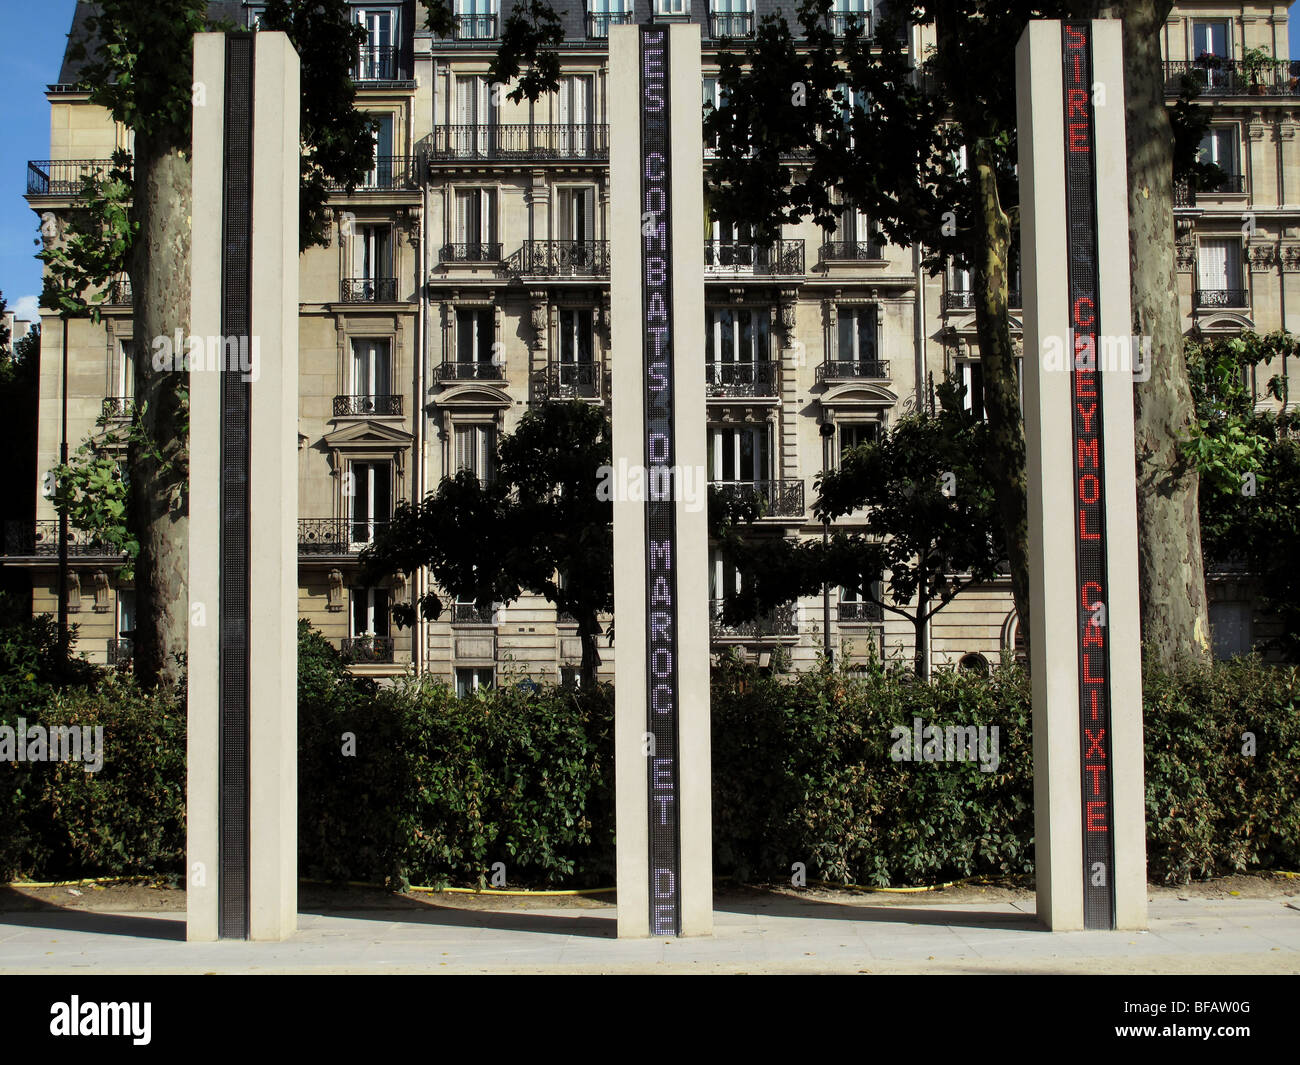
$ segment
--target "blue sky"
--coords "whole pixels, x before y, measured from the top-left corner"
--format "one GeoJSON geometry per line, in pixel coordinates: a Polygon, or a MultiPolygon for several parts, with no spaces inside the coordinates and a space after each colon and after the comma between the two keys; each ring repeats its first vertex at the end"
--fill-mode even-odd
{"type": "MultiPolygon", "coordinates": [[[[16,310],[21,318],[36,319],[36,301],[40,291],[40,262],[34,258],[37,220],[24,199],[27,160],[49,158],[49,107],[44,95],[45,86],[57,77],[76,0],[0,0],[7,42],[3,79],[6,86],[0,120],[0,290],[5,294],[10,310],[16,310]]],[[[1300,57],[1300,15],[1288,20],[1291,57],[1300,57]]]]}

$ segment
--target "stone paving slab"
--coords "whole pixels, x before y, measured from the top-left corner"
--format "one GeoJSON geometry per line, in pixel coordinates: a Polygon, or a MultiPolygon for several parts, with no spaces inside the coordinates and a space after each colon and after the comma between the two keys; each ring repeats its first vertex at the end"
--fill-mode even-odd
{"type": "Polygon", "coordinates": [[[1300,912],[1281,899],[1153,900],[1149,931],[1048,933],[1036,927],[1031,906],[1021,903],[871,905],[870,901],[835,903],[797,900],[759,907],[740,901],[720,901],[713,938],[617,940],[613,906],[588,909],[470,910],[434,906],[415,916],[410,910],[300,913],[300,930],[288,943],[184,943],[184,917],[174,913],[124,913],[48,910],[0,913],[0,973],[418,973],[582,972],[1099,973],[1300,973],[1300,912]]]}

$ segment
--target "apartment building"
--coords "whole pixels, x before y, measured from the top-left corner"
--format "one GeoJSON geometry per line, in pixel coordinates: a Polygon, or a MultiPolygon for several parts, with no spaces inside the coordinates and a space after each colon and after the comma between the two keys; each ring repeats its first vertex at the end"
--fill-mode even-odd
{"type": "MultiPolygon", "coordinates": [[[[531,406],[555,398],[608,404],[612,359],[609,337],[609,223],[612,210],[630,210],[608,179],[608,27],[668,18],[699,23],[704,47],[703,100],[718,104],[717,55],[750,39],[774,0],[595,0],[565,14],[561,90],[532,104],[510,102],[487,78],[504,15],[497,0],[455,0],[460,24],[452,39],[436,39],[422,29],[422,7],[406,2],[351,5],[369,37],[357,60],[358,106],[380,120],[374,168],[362,188],[333,195],[330,242],[302,254],[300,299],[299,610],[365,674],[433,673],[464,691],[518,677],[558,681],[576,676],[581,653],[575,625],[532,596],[486,611],[458,602],[438,621],[398,630],[390,607],[424,592],[429,576],[417,572],[379,588],[362,586],[356,558],[401,500],[418,499],[459,468],[490,478],[493,445],[531,406]]],[[[919,269],[912,249],[876,244],[864,215],[846,203],[833,232],[806,223],[787,226],[775,243],[758,243],[745,228],[711,224],[704,238],[709,479],[727,492],[764,500],[755,536],[821,536],[810,511],[814,478],[846,448],[874,437],[949,373],[967,385],[967,403],[982,410],[982,383],[969,275],[955,268],[932,278],[919,269]]],[[[1184,67],[1201,73],[1216,123],[1204,147],[1236,180],[1179,199],[1179,286],[1188,328],[1271,330],[1287,323],[1300,259],[1300,159],[1296,154],[1293,106],[1300,96],[1288,62],[1245,72],[1246,47],[1264,47],[1286,62],[1286,7],[1279,5],[1180,4],[1164,30],[1171,94],[1184,67]]],[[[843,588],[789,605],[748,626],[711,626],[715,651],[737,648],[760,663],[809,667],[826,644],[850,663],[912,654],[912,625],[872,605],[859,589],[843,588]]],[[[68,61],[50,90],[52,159],[28,164],[27,198],[52,241],[81,183],[130,137],[73,87],[77,69],[68,61]]],[[[69,321],[68,436],[73,445],[130,414],[132,329],[129,282],[114,284],[101,323],[69,321]]],[[[82,650],[101,663],[129,659],[133,592],[102,545],[74,535],[70,607],[82,650]]],[[[977,668],[1017,646],[1018,627],[1007,580],[967,590],[934,619],[931,638],[933,662],[977,668]]],[[[30,570],[35,611],[57,609],[57,521],[47,498],[39,498],[36,528],[8,529],[7,563],[30,570]]],[[[42,365],[38,481],[57,461],[63,383],[58,359],[42,365]]],[[[1220,582],[1216,605],[1223,631],[1239,642],[1253,623],[1245,585],[1220,582]]],[[[874,21],[871,0],[837,0],[832,28],[874,21]]],[[[210,3],[215,14],[255,27],[258,4],[210,3]]],[[[738,576],[714,558],[710,599],[720,601],[738,576]]],[[[45,337],[60,341],[62,322],[47,315],[45,337]]],[[[614,649],[602,647],[602,673],[612,677],[614,649]]],[[[84,35],[84,9],[79,5],[70,36],[84,35]]],[[[926,40],[913,29],[908,44],[918,55],[926,40]]]]}

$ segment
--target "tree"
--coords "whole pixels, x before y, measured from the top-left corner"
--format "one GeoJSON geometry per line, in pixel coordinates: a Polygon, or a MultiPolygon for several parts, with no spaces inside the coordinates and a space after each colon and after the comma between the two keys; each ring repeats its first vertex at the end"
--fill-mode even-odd
{"type": "MultiPolygon", "coordinates": [[[[0,334],[0,362],[0,452],[6,457],[0,476],[0,528],[7,528],[10,522],[21,523],[30,527],[35,517],[35,500],[32,489],[36,479],[37,414],[39,407],[39,382],[41,347],[41,333],[39,327],[34,328],[13,345],[3,318],[5,298],[0,293],[0,334]]],[[[14,598],[25,594],[29,607],[31,584],[28,575],[11,567],[3,567],[0,586],[14,598]]]]}
{"type": "MultiPolygon", "coordinates": [[[[74,46],[73,56],[86,59],[80,87],[134,134],[133,152],[116,156],[114,171],[89,181],[90,198],[67,244],[42,253],[48,267],[44,304],[65,314],[95,313],[96,293],[115,275],[125,270],[132,282],[135,344],[134,374],[136,422],[128,449],[129,495],[126,520],[140,550],[135,572],[137,619],[134,659],[137,675],[144,684],[178,680],[187,640],[187,476],[188,397],[183,372],[153,367],[150,338],[188,333],[191,211],[190,109],[202,87],[192,85],[192,40],[196,31],[236,28],[209,20],[206,0],[101,0],[87,24],[91,41],[74,46]]],[[[326,186],[334,180],[354,189],[370,168],[374,152],[373,122],[354,108],[355,89],[349,74],[365,29],[353,23],[345,0],[269,0],[261,27],[285,31],[300,55],[302,76],[302,185],[300,235],[304,246],[324,239],[326,186]]]]}
{"type": "Polygon", "coordinates": [[[751,617],[799,595],[813,594],[825,584],[861,589],[864,598],[910,621],[914,627],[916,672],[929,679],[928,623],[966,587],[991,580],[1005,567],[1004,539],[984,458],[990,429],[960,408],[958,389],[946,384],[938,389],[943,404],[937,414],[923,411],[903,417],[877,441],[845,452],[840,467],[818,477],[814,515],[826,522],[863,510],[861,531],[836,531],[827,543],[784,539],[764,541],[742,536],[737,528],[721,533],[721,550],[740,569],[742,591],[727,605],[727,618],[751,617]]]}
{"type": "MultiPolygon", "coordinates": [[[[1195,432],[1183,445],[1184,455],[1200,474],[1199,517],[1207,565],[1241,565],[1257,583],[1261,602],[1281,619],[1283,630],[1276,646],[1290,661],[1300,661],[1300,576],[1294,564],[1295,545],[1300,542],[1300,418],[1294,410],[1257,411],[1249,379],[1258,377],[1260,367],[1300,355],[1300,341],[1284,331],[1264,336],[1249,332],[1232,338],[1189,337],[1186,342],[1188,376],[1197,414],[1195,432]]],[[[1266,382],[1265,393],[1285,403],[1286,378],[1278,373],[1266,382]]]]}
{"type": "MultiPolygon", "coordinates": [[[[601,408],[575,400],[569,403],[548,403],[525,413],[513,433],[503,436],[495,449],[492,476],[483,481],[467,470],[443,479],[436,492],[420,502],[399,504],[389,525],[360,557],[366,580],[372,582],[397,573],[411,573],[423,565],[446,594],[462,601],[473,600],[481,611],[512,602],[525,592],[541,595],[576,620],[582,645],[583,684],[594,683],[600,660],[597,643],[601,630],[599,614],[613,609],[612,505],[609,491],[601,491],[602,478],[610,472],[611,449],[608,417],[601,408]]],[[[413,623],[417,607],[425,618],[438,619],[445,604],[436,592],[428,592],[419,603],[393,607],[393,617],[401,626],[413,623]]]]}

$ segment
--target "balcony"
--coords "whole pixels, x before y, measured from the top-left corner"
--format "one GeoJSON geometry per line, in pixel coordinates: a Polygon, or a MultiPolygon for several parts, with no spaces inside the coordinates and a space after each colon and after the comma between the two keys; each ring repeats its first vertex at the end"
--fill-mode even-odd
{"type": "Polygon", "coordinates": [[[27,165],[27,196],[78,196],[82,194],[86,179],[103,180],[114,167],[112,158],[92,159],[46,160],[29,161],[27,165]]]}
{"type": "Polygon", "coordinates": [[[394,662],[394,638],[385,636],[359,636],[359,637],[342,638],[340,648],[341,656],[348,664],[390,664],[394,662]]]}
{"type": "Polygon", "coordinates": [[[496,39],[497,35],[497,16],[492,14],[469,14],[456,16],[455,40],[462,42],[496,39]]]}
{"type": "Polygon", "coordinates": [[[397,301],[397,278],[346,278],[341,281],[340,303],[389,303],[397,301]]]}
{"type": "Polygon", "coordinates": [[[123,276],[110,281],[106,289],[105,304],[119,306],[130,306],[133,301],[133,294],[132,283],[128,277],[123,276]]]}
{"type": "Polygon", "coordinates": [[[884,250],[883,246],[867,241],[829,241],[820,246],[818,255],[819,263],[836,262],[871,261],[884,261],[884,250]]]}
{"type": "Polygon", "coordinates": [[[1196,207],[1196,191],[1188,180],[1183,180],[1174,182],[1173,191],[1173,205],[1175,209],[1188,209],[1196,207]]]}
{"type": "Polygon", "coordinates": [[[832,11],[827,16],[829,29],[835,37],[840,38],[847,36],[850,25],[856,24],[859,28],[860,37],[865,40],[869,40],[872,35],[871,23],[872,15],[871,11],[853,12],[832,11]]]}
{"type": "Polygon", "coordinates": [[[749,11],[739,13],[716,13],[710,15],[710,37],[715,40],[736,39],[750,38],[754,36],[754,14],[749,11]]]}
{"type": "Polygon", "coordinates": [[[376,534],[386,525],[387,521],[352,520],[345,518],[298,518],[298,556],[344,556],[356,554],[373,542],[376,534]]]}
{"type": "Polygon", "coordinates": [[[435,380],[442,383],[465,381],[504,381],[504,366],[485,360],[483,361],[445,361],[435,368],[435,380]]]}
{"type": "Polygon", "coordinates": [[[1193,297],[1195,309],[1217,309],[1228,308],[1241,309],[1248,307],[1247,290],[1238,288],[1208,289],[1198,289],[1194,290],[1193,297]]]}
{"type": "Polygon", "coordinates": [[[786,604],[752,620],[735,624],[728,624],[723,621],[724,600],[710,600],[710,633],[712,638],[760,638],[770,636],[792,636],[798,633],[794,603],[786,604]]]}
{"type": "Polygon", "coordinates": [[[804,241],[800,239],[779,240],[770,245],[741,242],[705,241],[704,262],[706,274],[729,276],[801,276],[804,272],[804,241]]]}
{"type": "Polygon", "coordinates": [[[333,417],[401,416],[403,412],[403,396],[399,394],[378,395],[362,394],[335,395],[333,402],[333,417]]]}
{"type": "Polygon", "coordinates": [[[389,82],[410,80],[411,74],[400,65],[400,49],[394,46],[366,46],[361,47],[355,78],[356,82],[389,82]]]}
{"type": "Polygon", "coordinates": [[[524,124],[501,125],[481,123],[436,126],[431,135],[430,158],[434,161],[471,159],[513,161],[580,159],[595,159],[604,160],[608,158],[608,125],[524,124]]]}
{"type": "Polygon", "coordinates": [[[609,243],[605,241],[537,240],[527,242],[507,260],[507,268],[511,273],[522,276],[547,277],[576,277],[591,278],[608,276],[610,268],[609,243]]]}
{"type": "MultiPolygon", "coordinates": [[[[34,521],[8,521],[5,526],[4,555],[14,557],[30,557],[55,558],[59,553],[59,521],[55,519],[43,519],[34,521]]],[[[104,541],[96,535],[68,526],[68,556],[76,558],[117,558],[123,554],[121,549],[104,541]]]]}
{"type": "Polygon", "coordinates": [[[131,670],[133,659],[133,642],[130,638],[116,637],[108,640],[106,648],[106,664],[122,671],[131,670]]]}
{"type": "Polygon", "coordinates": [[[440,250],[440,263],[498,263],[502,257],[502,247],[501,243],[481,242],[455,243],[444,244],[440,250]]]}
{"type": "Polygon", "coordinates": [[[723,362],[717,361],[706,363],[706,395],[711,398],[740,397],[773,397],[777,396],[776,379],[776,364],[768,360],[754,362],[723,362]]]}
{"type": "Polygon", "coordinates": [[[889,376],[889,360],[869,359],[826,361],[816,368],[815,381],[820,384],[837,381],[868,379],[887,380],[889,376]]]}
{"type": "Polygon", "coordinates": [[[135,409],[133,396],[111,396],[105,398],[102,403],[102,418],[106,421],[128,420],[133,416],[135,409]]]}
{"type": "Polygon", "coordinates": [[[1241,194],[1245,192],[1244,183],[1244,175],[1238,174],[1225,173],[1218,181],[1213,182],[1198,190],[1200,195],[1229,194],[1241,194]]]}
{"type": "Polygon", "coordinates": [[[495,616],[495,608],[490,606],[480,609],[472,602],[462,602],[458,601],[453,604],[451,620],[453,624],[494,624],[495,616]]]}
{"type": "Polygon", "coordinates": [[[547,399],[597,399],[601,397],[603,370],[599,364],[590,362],[552,363],[546,372],[543,391],[547,399]]]}
{"type": "Polygon", "coordinates": [[[804,483],[802,479],[783,479],[758,481],[709,481],[710,486],[729,499],[743,504],[756,505],[760,511],[760,517],[783,518],[802,518],[805,512],[804,493],[804,483]]]}
{"type": "Polygon", "coordinates": [[[868,601],[841,601],[838,605],[838,620],[842,623],[882,623],[884,619],[883,607],[879,603],[868,601]]]}
{"type": "Polygon", "coordinates": [[[1188,77],[1197,85],[1202,95],[1215,96],[1300,96],[1300,61],[1275,61],[1258,70],[1252,78],[1241,61],[1210,56],[1201,59],[1165,62],[1165,92],[1169,95],[1177,95],[1181,92],[1183,78],[1188,77]]]}
{"type": "MultiPolygon", "coordinates": [[[[968,290],[948,290],[943,294],[941,306],[943,311],[973,311],[975,307],[975,292],[968,290]]],[[[1022,306],[1020,289],[1010,289],[1008,293],[1008,307],[1013,308],[1018,308],[1022,306]]]]}
{"type": "MultiPolygon", "coordinates": [[[[385,155],[376,157],[374,166],[354,189],[354,193],[376,192],[413,189],[417,187],[417,177],[414,157],[409,155],[385,155]]],[[[348,192],[343,182],[332,181],[326,185],[330,192],[348,192]]]]}
{"type": "Polygon", "coordinates": [[[591,39],[607,39],[609,35],[609,27],[613,25],[623,25],[632,23],[632,12],[616,13],[587,13],[587,36],[591,39]]]}

